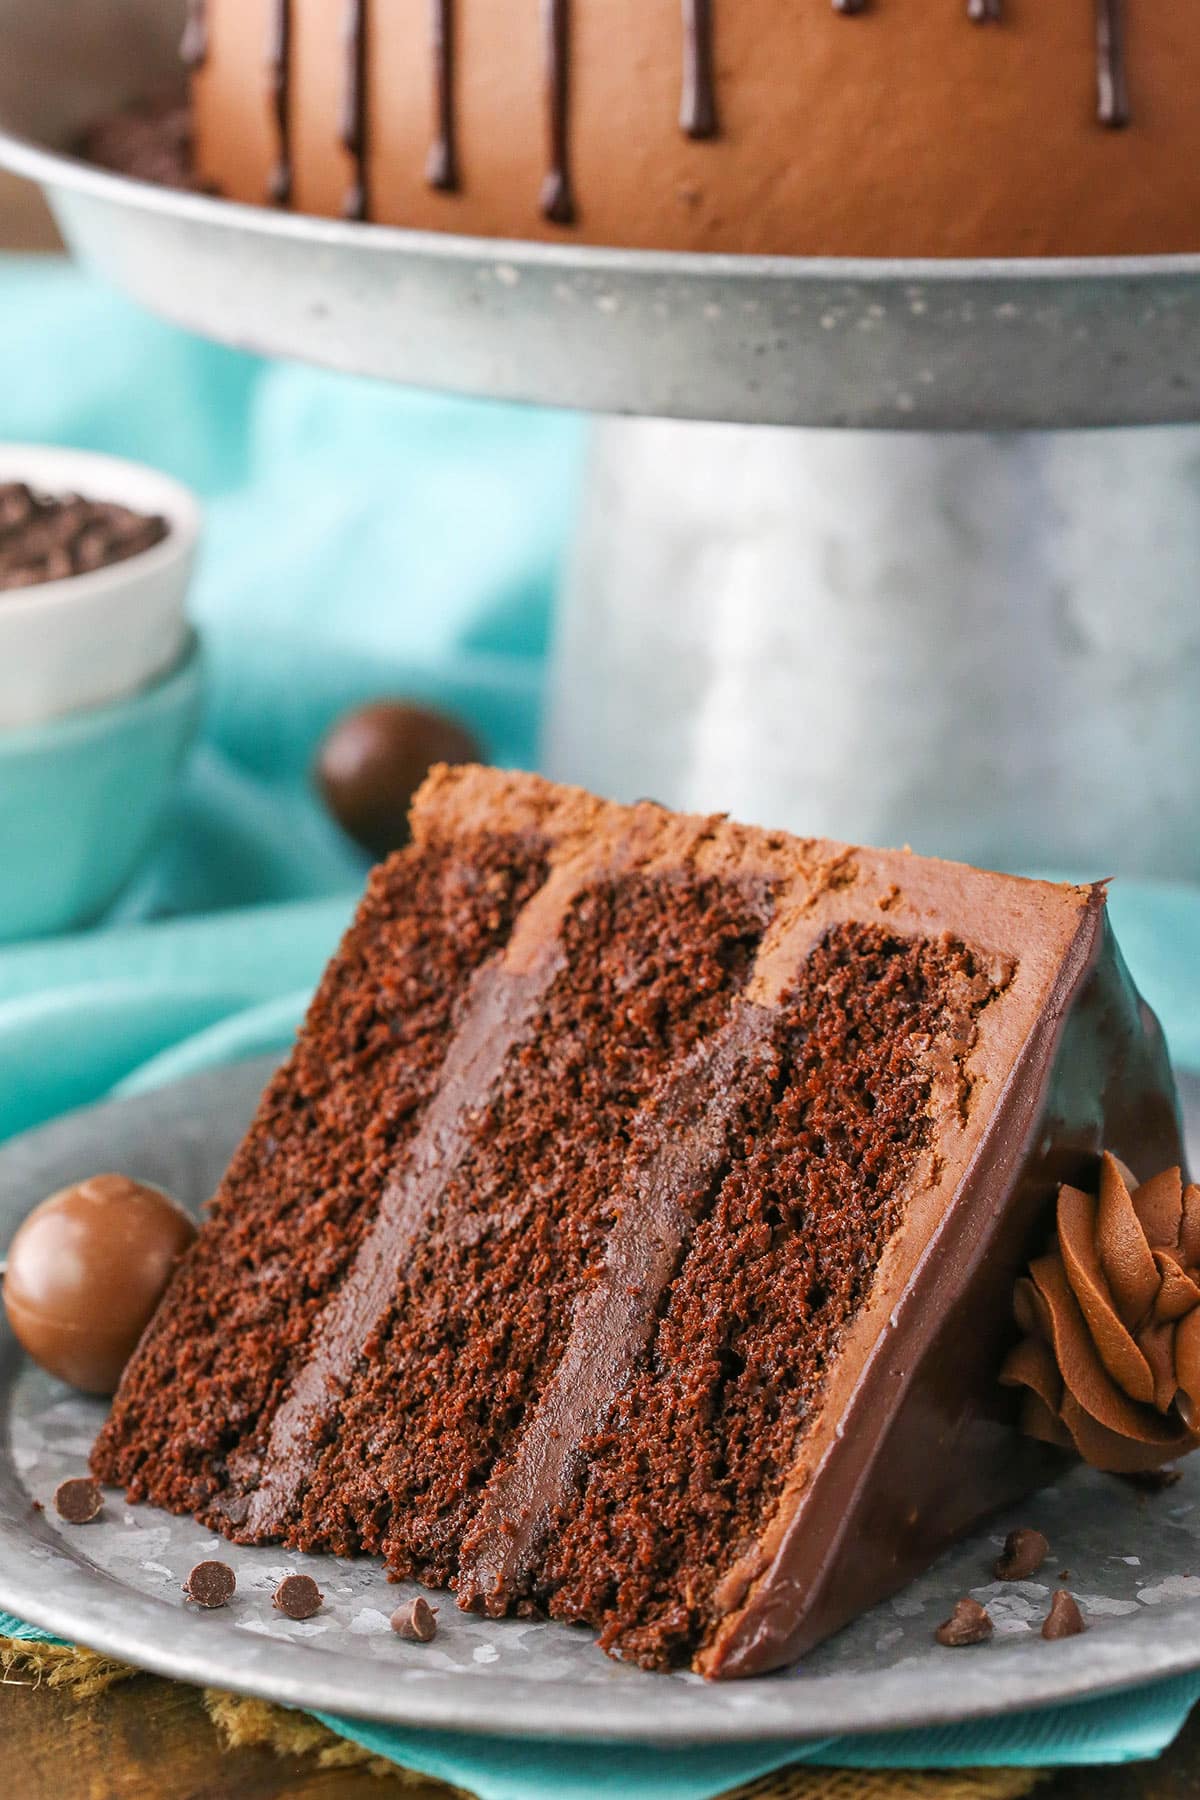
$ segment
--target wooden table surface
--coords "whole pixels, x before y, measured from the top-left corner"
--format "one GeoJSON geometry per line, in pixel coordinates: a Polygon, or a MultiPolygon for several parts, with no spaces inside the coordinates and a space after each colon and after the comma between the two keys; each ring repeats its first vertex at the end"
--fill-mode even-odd
{"type": "MultiPolygon", "coordinates": [[[[409,1776],[380,1776],[366,1769],[321,1769],[314,1756],[282,1757],[268,1748],[225,1750],[196,1690],[145,1675],[121,1683],[86,1701],[62,1689],[0,1684],[0,1743],[3,1747],[0,1793],[18,1800],[278,1800],[367,1800],[447,1800],[447,1788],[409,1776]]],[[[1089,1769],[1063,1773],[1036,1790],[1040,1800],[1196,1800],[1200,1793],[1200,1708],[1177,1743],[1159,1762],[1104,1770],[1089,1769]]]]}

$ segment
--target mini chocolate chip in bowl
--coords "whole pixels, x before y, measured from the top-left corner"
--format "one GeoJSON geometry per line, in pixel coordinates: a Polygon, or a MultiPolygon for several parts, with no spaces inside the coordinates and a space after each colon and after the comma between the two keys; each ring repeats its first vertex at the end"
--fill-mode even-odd
{"type": "Polygon", "coordinates": [[[993,1622],[984,1607],[971,1597],[965,1596],[957,1602],[952,1615],[937,1628],[935,1636],[938,1643],[946,1647],[964,1647],[987,1641],[993,1636],[993,1622]]]}
{"type": "Polygon", "coordinates": [[[433,1639],[438,1629],[435,1611],[423,1597],[418,1597],[411,1602],[401,1605],[393,1612],[390,1622],[392,1631],[405,1640],[426,1643],[433,1639]]]}
{"type": "Polygon", "coordinates": [[[1088,1628],[1077,1602],[1067,1590],[1060,1588],[1053,1593],[1050,1609],[1040,1631],[1044,1639],[1053,1641],[1081,1634],[1088,1628]]]}
{"type": "Polygon", "coordinates": [[[103,1507],[103,1498],[100,1484],[90,1476],[67,1479],[58,1485],[54,1495],[55,1510],[65,1522],[75,1525],[82,1525],[97,1519],[103,1507]]]}
{"type": "Polygon", "coordinates": [[[44,496],[22,481],[0,482],[0,593],[16,591],[106,568],[157,546],[168,534],[168,523],[162,516],[143,514],[116,502],[88,499],[76,494],[44,496]]]}
{"type": "Polygon", "coordinates": [[[273,1596],[272,1605],[293,1621],[302,1621],[312,1617],[323,1606],[323,1595],[313,1577],[303,1574],[290,1574],[280,1582],[273,1596]]]}
{"type": "Polygon", "coordinates": [[[1019,1528],[1009,1533],[1005,1541],[1003,1552],[994,1565],[995,1578],[1002,1581],[1020,1581],[1029,1579],[1041,1567],[1049,1552],[1049,1542],[1042,1533],[1032,1528],[1019,1528]]]}
{"type": "Polygon", "coordinates": [[[233,1569],[218,1560],[205,1560],[194,1566],[184,1584],[185,1598],[205,1609],[214,1609],[226,1606],[236,1590],[236,1580],[233,1569]]]}

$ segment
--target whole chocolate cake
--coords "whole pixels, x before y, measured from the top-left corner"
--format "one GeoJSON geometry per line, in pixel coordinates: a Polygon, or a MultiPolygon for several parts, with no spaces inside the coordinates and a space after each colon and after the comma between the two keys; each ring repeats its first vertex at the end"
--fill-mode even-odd
{"type": "Polygon", "coordinates": [[[1093,1181],[1103,1147],[1143,1179],[1181,1158],[1173,1088],[1157,1025],[1134,991],[1107,927],[1104,889],[1057,886],[670,813],[649,802],[622,808],[530,776],[440,767],[417,796],[411,845],[382,865],[224,1184],[125,1375],[92,1461],[97,1476],[241,1540],[336,1552],[382,1551],[392,1573],[455,1589],[459,1606],[588,1623],[612,1652],[656,1668],[687,1662],[711,1677],[757,1673],[787,1662],[918,1571],[955,1535],[1064,1467],[1064,1449],[1019,1432],[1023,1392],[999,1379],[1019,1339],[1012,1292],[1052,1221],[1059,1183],[1093,1181]]]}
{"type": "Polygon", "coordinates": [[[583,0],[192,0],[184,51],[192,70],[198,178],[231,198],[419,227],[518,238],[547,237],[626,246],[839,256],[1080,255],[1200,250],[1200,7],[1182,0],[583,0]]]}

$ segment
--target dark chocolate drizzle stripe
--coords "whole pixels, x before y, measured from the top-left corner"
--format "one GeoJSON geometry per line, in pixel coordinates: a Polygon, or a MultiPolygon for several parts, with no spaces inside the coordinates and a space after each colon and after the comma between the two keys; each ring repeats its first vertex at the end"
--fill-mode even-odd
{"type": "Polygon", "coordinates": [[[1107,127],[1118,128],[1128,123],[1129,113],[1122,0],[1096,0],[1096,45],[1098,118],[1107,127]]]}
{"type": "Polygon", "coordinates": [[[1002,15],[1002,0],[968,0],[968,18],[974,23],[998,22],[1002,15]]]}
{"type": "Polygon", "coordinates": [[[343,217],[355,220],[365,220],[370,212],[366,165],[368,120],[367,73],[368,0],[345,0],[345,86],[340,128],[340,142],[354,159],[354,175],[343,201],[343,217]]]}
{"type": "Polygon", "coordinates": [[[714,76],[712,0],[682,0],[684,39],[684,56],[680,124],[684,133],[695,140],[714,137],[718,130],[714,76]]]}
{"type": "Polygon", "coordinates": [[[188,0],[185,28],[180,46],[180,56],[187,70],[196,70],[203,66],[207,59],[208,51],[208,29],[207,0],[188,0]]]}
{"type": "Polygon", "coordinates": [[[542,0],[542,22],[549,145],[549,167],[542,186],[540,203],[543,216],[555,224],[569,224],[575,220],[575,205],[571,187],[569,163],[569,110],[570,0],[542,0]]]}
{"type": "Polygon", "coordinates": [[[281,207],[289,205],[292,197],[291,122],[290,87],[292,39],[292,0],[272,0],[267,53],[267,63],[270,98],[278,129],[278,145],[277,158],[269,179],[268,196],[271,203],[281,207]]]}
{"type": "Polygon", "coordinates": [[[832,0],[833,9],[840,14],[851,16],[860,14],[866,10],[869,4],[869,0],[832,0]]]}
{"type": "Polygon", "coordinates": [[[426,179],[430,187],[444,191],[456,191],[458,183],[454,111],[454,23],[453,0],[429,0],[432,56],[434,83],[434,108],[435,132],[426,161],[426,179]]]}
{"type": "Polygon", "coordinates": [[[653,1110],[659,1140],[630,1174],[631,1200],[622,1206],[608,1238],[601,1275],[577,1305],[565,1350],[534,1414],[527,1421],[511,1458],[486,1488],[475,1524],[465,1544],[456,1585],[459,1606],[499,1615],[524,1588],[555,1516],[573,1491],[584,1440],[599,1429],[649,1347],[664,1295],[677,1274],[695,1225],[715,1198],[730,1163],[741,1092],[753,1077],[771,1080],[778,1062],[774,1042],[780,1016],[774,1007],[740,999],[725,1026],[695,1052],[653,1110]]]}

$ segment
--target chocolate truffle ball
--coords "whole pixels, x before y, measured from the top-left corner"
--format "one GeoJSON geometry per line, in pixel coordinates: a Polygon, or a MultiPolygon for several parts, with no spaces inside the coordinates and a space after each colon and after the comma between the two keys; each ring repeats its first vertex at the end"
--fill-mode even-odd
{"type": "Polygon", "coordinates": [[[315,776],[329,810],[344,831],[372,855],[382,858],[409,840],[408,810],[412,799],[432,764],[480,761],[480,748],[470,733],[456,721],[433,710],[403,701],[375,701],[345,714],[330,728],[318,751],[315,776]]]}
{"type": "Polygon", "coordinates": [[[195,1227],[181,1207],[161,1190],[116,1174],[100,1174],[58,1192],[40,1204],[18,1229],[9,1250],[2,1297],[13,1332],[32,1358],[46,1370],[86,1393],[111,1394],[177,1263],[195,1236],[195,1227]]]}

